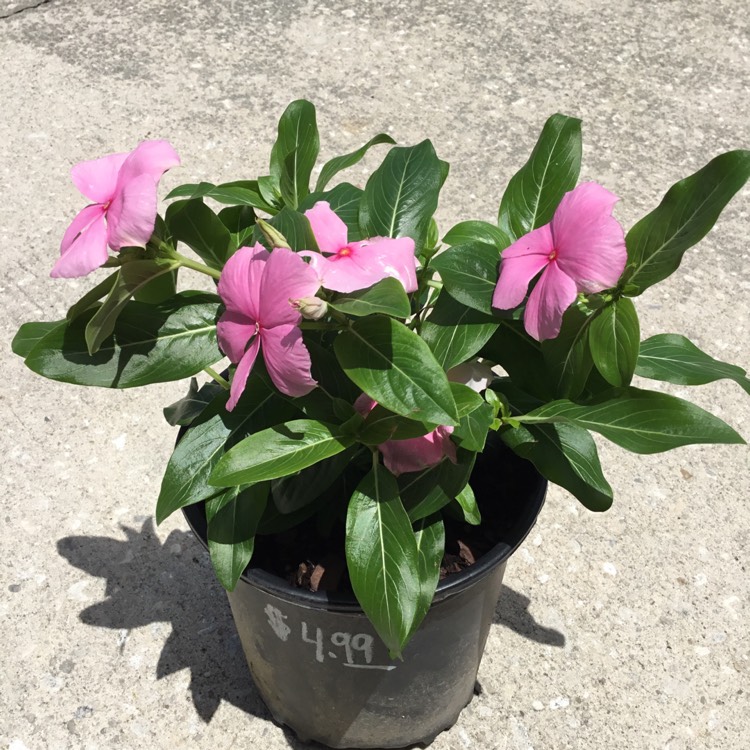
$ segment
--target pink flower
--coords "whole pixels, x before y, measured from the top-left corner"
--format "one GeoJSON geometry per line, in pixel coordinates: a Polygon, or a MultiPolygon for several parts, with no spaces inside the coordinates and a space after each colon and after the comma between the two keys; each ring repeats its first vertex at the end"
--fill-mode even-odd
{"type": "Polygon", "coordinates": [[[524,316],[525,331],[539,341],[556,337],[559,333],[564,312],[574,301],[579,292],[595,293],[615,286],[626,264],[627,256],[623,229],[612,215],[613,206],[620,199],[600,185],[591,182],[581,184],[563,197],[550,223],[529,232],[503,251],[498,282],[494,292],[492,306],[501,309],[512,309],[522,303],[530,282],[541,270],[541,275],[528,299],[524,316]]]}
{"type": "Polygon", "coordinates": [[[170,168],[181,163],[171,144],[163,140],[141,142],[133,152],[113,154],[94,160],[81,162],[74,166],[71,173],[73,182],[82,194],[94,202],[78,214],[65,232],[60,249],[61,255],[51,272],[52,277],[77,277],[86,275],[106,262],[108,258],[107,246],[119,251],[122,247],[144,247],[153,233],[157,211],[157,184],[163,173],[170,168]]]}
{"type": "Polygon", "coordinates": [[[316,383],[311,374],[311,360],[298,325],[301,320],[301,313],[293,307],[290,301],[313,296],[319,287],[319,281],[313,269],[288,248],[276,248],[270,253],[257,243],[254,247],[241,247],[226,263],[218,284],[218,291],[227,309],[217,323],[218,338],[222,350],[237,367],[233,377],[227,409],[232,411],[243,392],[250,372],[261,349],[268,372],[275,386],[283,393],[294,397],[305,395],[315,387],[316,383]]]}
{"type": "MultiPolygon", "coordinates": [[[[384,464],[395,477],[403,473],[420,471],[439,464],[445,457],[455,464],[457,460],[455,444],[451,441],[450,436],[455,428],[451,426],[439,426],[434,430],[423,436],[401,440],[390,440],[378,445],[384,464]]],[[[480,392],[487,388],[494,376],[490,368],[475,361],[471,361],[454,367],[447,372],[447,376],[450,381],[462,383],[476,391],[480,392]]],[[[354,409],[364,417],[378,404],[364,393],[354,403],[354,409]]]]}
{"type": "MultiPolygon", "coordinates": [[[[446,457],[456,464],[456,447],[449,438],[454,428],[450,426],[440,426],[427,434],[419,437],[400,440],[391,440],[381,443],[378,447],[383,457],[383,462],[386,467],[395,477],[403,473],[420,471],[438,464],[446,457]]],[[[354,402],[354,407],[362,416],[366,416],[378,403],[364,393],[354,402]]]]}
{"type": "Polygon", "coordinates": [[[408,293],[417,290],[416,269],[416,259],[414,253],[414,240],[408,237],[396,238],[376,238],[355,242],[347,242],[347,226],[335,213],[326,201],[319,201],[312,208],[305,212],[320,250],[328,256],[306,250],[299,254],[310,258],[310,264],[319,275],[322,286],[332,291],[347,292],[367,288],[389,276],[397,278],[408,293]]]}

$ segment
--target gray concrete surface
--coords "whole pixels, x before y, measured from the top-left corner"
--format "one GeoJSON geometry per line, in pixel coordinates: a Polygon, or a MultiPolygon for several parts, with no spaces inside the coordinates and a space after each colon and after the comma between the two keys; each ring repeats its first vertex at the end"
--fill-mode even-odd
{"type": "MultiPolygon", "coordinates": [[[[429,136],[452,168],[438,215],[443,230],[460,218],[492,219],[506,181],[525,159],[545,118],[556,110],[582,117],[585,124],[584,179],[597,179],[622,197],[616,214],[628,226],[656,204],[667,187],[723,150],[750,145],[749,42],[747,10],[743,1],[521,0],[511,3],[280,0],[255,2],[52,0],[0,3],[0,156],[0,263],[4,386],[0,392],[4,459],[0,569],[0,747],[21,750],[80,748],[307,748],[269,720],[248,675],[225,601],[201,551],[177,515],[155,530],[151,520],[162,471],[174,438],[159,409],[184,391],[181,382],[126,392],[74,388],[37,379],[9,351],[9,339],[24,319],[57,319],[90,282],[47,279],[64,228],[83,203],[66,175],[75,161],[133,147],[142,137],[169,137],[185,164],[165,177],[164,187],[204,178],[226,180],[256,174],[265,165],[277,117],[291,98],[308,97],[318,105],[324,156],[351,150],[383,129],[405,144],[429,136]]],[[[480,674],[484,691],[434,744],[435,750],[687,749],[744,750],[750,746],[748,448],[688,447],[667,455],[638,457],[602,443],[602,457],[618,496],[606,515],[590,515],[562,490],[553,489],[535,530],[511,563],[480,674]]],[[[714,355],[750,367],[748,252],[750,191],[744,190],[675,277],[638,300],[644,336],[660,331],[683,332],[714,355]]],[[[731,382],[691,390],[691,396],[750,438],[750,400],[731,382]]]]}

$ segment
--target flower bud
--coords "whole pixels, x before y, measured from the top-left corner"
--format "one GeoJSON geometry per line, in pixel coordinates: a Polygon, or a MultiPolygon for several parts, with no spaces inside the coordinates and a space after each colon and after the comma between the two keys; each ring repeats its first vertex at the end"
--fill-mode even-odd
{"type": "Polygon", "coordinates": [[[293,308],[299,311],[304,318],[310,320],[319,320],[327,314],[328,310],[327,302],[317,297],[307,297],[296,300],[290,299],[289,301],[293,308]]]}
{"type": "Polygon", "coordinates": [[[285,237],[270,224],[262,219],[258,219],[256,223],[266,239],[272,248],[286,248],[291,249],[285,237]]]}

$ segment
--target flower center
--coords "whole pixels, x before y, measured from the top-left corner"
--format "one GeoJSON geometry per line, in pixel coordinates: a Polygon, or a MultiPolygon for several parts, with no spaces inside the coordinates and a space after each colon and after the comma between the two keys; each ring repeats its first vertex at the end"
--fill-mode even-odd
{"type": "Polygon", "coordinates": [[[351,256],[353,250],[354,249],[349,246],[345,246],[338,251],[337,256],[340,257],[346,257],[351,256]]]}
{"type": "Polygon", "coordinates": [[[553,261],[557,259],[558,255],[558,250],[554,249],[549,253],[548,258],[549,261],[553,261]]]}

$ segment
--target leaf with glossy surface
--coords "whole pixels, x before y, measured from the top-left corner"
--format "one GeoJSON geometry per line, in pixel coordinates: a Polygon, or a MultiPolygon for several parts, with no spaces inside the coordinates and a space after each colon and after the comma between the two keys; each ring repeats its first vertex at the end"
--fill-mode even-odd
{"type": "Polygon", "coordinates": [[[217,382],[211,381],[199,388],[197,378],[191,378],[188,392],[186,396],[162,410],[167,423],[173,426],[186,426],[191,424],[217,396],[223,389],[217,382]]]}
{"type": "Polygon", "coordinates": [[[84,294],[81,298],[68,309],[66,316],[66,320],[73,320],[87,310],[95,306],[103,297],[107,296],[118,281],[120,277],[120,270],[118,269],[88,292],[84,294]]]}
{"type": "Polygon", "coordinates": [[[252,558],[257,527],[266,507],[268,494],[268,484],[264,483],[242,490],[238,487],[230,489],[206,502],[207,532],[207,542],[212,565],[219,581],[226,590],[233,591],[238,580],[252,558]]]}
{"type": "Polygon", "coordinates": [[[738,366],[715,359],[706,354],[685,337],[677,334],[660,334],[652,337],[641,343],[635,373],[639,376],[681,385],[700,385],[723,379],[732,379],[750,394],[750,381],[745,370],[738,366]]]}
{"type": "Polygon", "coordinates": [[[456,405],[445,373],[425,342],[403,324],[389,317],[374,316],[358,319],[336,338],[333,349],[346,375],[372,398],[393,412],[420,421],[454,426],[457,421],[456,405]]]}
{"type": "Polygon", "coordinates": [[[620,285],[631,297],[640,294],[647,288],[671,275],[679,266],[685,251],[700,241],[713,226],[723,209],[750,177],[750,150],[737,150],[718,156],[697,172],[672,186],[658,207],[633,226],[626,236],[628,260],[620,285]]]}
{"type": "Polygon", "coordinates": [[[396,480],[383,466],[375,465],[356,488],[349,503],[346,525],[346,559],[353,590],[360,605],[387,647],[392,658],[399,656],[412,631],[420,595],[417,545],[409,518],[400,500],[396,480]]]}
{"type": "Polygon", "coordinates": [[[594,316],[586,314],[573,305],[564,314],[560,332],[556,338],[541,342],[541,350],[545,362],[546,376],[555,397],[575,399],[582,393],[593,366],[593,360],[589,344],[589,330],[594,316]]]}
{"type": "Polygon", "coordinates": [[[185,433],[177,444],[169,461],[163,478],[156,508],[156,519],[159,524],[174,511],[217,494],[217,488],[209,483],[209,476],[221,457],[230,447],[249,434],[273,425],[277,420],[291,417],[297,411],[280,398],[276,392],[268,388],[260,377],[254,371],[248,379],[245,390],[233,412],[226,412],[227,392],[222,390],[185,433]]]}
{"type": "Polygon", "coordinates": [[[465,521],[471,525],[479,525],[481,522],[481,514],[478,507],[474,493],[470,485],[466,484],[464,488],[457,495],[455,499],[462,512],[465,521]]]}
{"type": "Polygon", "coordinates": [[[407,318],[411,312],[410,302],[401,282],[394,278],[388,277],[368,288],[347,293],[337,294],[333,300],[329,302],[329,307],[346,314],[358,317],[380,313],[399,318],[407,318]]]}
{"type": "Polygon", "coordinates": [[[596,313],[590,325],[589,338],[589,345],[594,364],[602,376],[610,384],[617,387],[629,385],[633,376],[639,351],[640,331],[638,316],[632,301],[624,297],[606,306],[596,313]]]}
{"type": "Polygon", "coordinates": [[[155,279],[166,274],[170,274],[178,265],[176,261],[161,259],[154,260],[136,260],[127,262],[121,267],[105,300],[96,310],[86,326],[85,336],[89,354],[94,355],[103,343],[113,332],[118,317],[131,298],[155,279]]]}
{"type": "Polygon", "coordinates": [[[476,220],[469,220],[458,223],[450,229],[443,239],[443,243],[452,246],[478,242],[493,246],[500,250],[504,249],[510,245],[512,240],[508,234],[495,225],[488,222],[476,220]]]}
{"type": "Polygon", "coordinates": [[[216,323],[221,301],[214,295],[195,292],[184,292],[157,306],[131,300],[117,319],[113,336],[107,339],[96,354],[89,355],[85,339],[85,329],[93,310],[72,321],[53,329],[37,343],[26,359],[27,367],[49,379],[81,385],[117,388],[128,388],[190,377],[221,358],[217,343],[216,323]]]}
{"type": "Polygon", "coordinates": [[[360,161],[372,146],[380,144],[389,144],[393,145],[397,142],[386,133],[381,133],[369,140],[365,145],[358,149],[345,155],[334,157],[325,164],[322,169],[315,186],[315,192],[323,191],[330,180],[341,171],[352,166],[360,161]]]}
{"type": "MultiPolygon", "coordinates": [[[[316,251],[318,248],[308,219],[302,214],[292,209],[285,207],[274,216],[268,220],[269,224],[285,238],[292,250],[296,251],[303,250],[311,250],[316,251]]],[[[254,240],[262,244],[269,249],[272,248],[260,228],[256,226],[253,233],[254,240]]]]}
{"type": "Polygon", "coordinates": [[[523,425],[502,431],[499,437],[518,455],[532,462],[539,472],[548,480],[564,488],[573,495],[588,509],[594,511],[605,511],[611,507],[613,498],[612,489],[603,474],[595,442],[587,430],[573,424],[558,423],[548,424],[523,425]]]}
{"type": "Polygon", "coordinates": [[[498,224],[501,230],[515,241],[533,229],[549,223],[563,195],[575,187],[580,170],[582,147],[580,120],[556,113],[548,119],[528,161],[511,179],[501,201],[498,218],[498,224]]]}
{"type": "Polygon", "coordinates": [[[467,361],[481,350],[497,330],[499,322],[490,316],[462,304],[454,299],[444,290],[439,295],[432,311],[421,326],[421,337],[429,346],[438,362],[446,371],[455,366],[467,361]]]}
{"type": "Polygon", "coordinates": [[[315,107],[307,100],[296,100],[289,104],[279,120],[277,139],[271,151],[270,169],[272,178],[278,183],[282,199],[287,206],[295,210],[300,202],[309,192],[310,176],[319,152],[319,136],[317,127],[315,107]]]}
{"type": "Polygon", "coordinates": [[[451,437],[459,445],[467,450],[479,452],[483,451],[489,429],[494,419],[493,408],[480,397],[481,402],[477,408],[462,416],[459,425],[454,430],[451,437]]]}
{"type": "Polygon", "coordinates": [[[413,622],[410,631],[410,636],[416,631],[430,608],[439,581],[441,564],[445,551],[445,532],[443,520],[439,514],[433,514],[414,523],[414,534],[417,547],[417,557],[418,563],[417,572],[420,586],[420,590],[413,622]]]}
{"type": "Polygon", "coordinates": [[[430,141],[426,140],[415,146],[403,148],[395,147],[390,150],[380,167],[372,174],[367,183],[360,209],[360,222],[366,237],[397,237],[408,236],[414,239],[417,253],[421,248],[427,233],[429,222],[437,207],[439,193],[443,179],[443,170],[430,141]]]}
{"type": "Polygon", "coordinates": [[[341,426],[328,424],[313,420],[293,420],[255,433],[244,439],[222,456],[211,475],[210,484],[219,487],[254,483],[287,476],[343,451],[353,443],[351,437],[343,433],[341,426]]]}
{"type": "Polygon", "coordinates": [[[58,328],[64,328],[67,324],[67,320],[59,321],[35,322],[24,323],[19,328],[12,341],[11,346],[13,353],[23,358],[27,357],[38,343],[54,330],[58,328]]]}
{"type": "Polygon", "coordinates": [[[471,308],[490,315],[492,309],[492,297],[497,283],[500,254],[498,248],[479,242],[474,242],[455,246],[433,258],[430,264],[440,275],[445,289],[454,299],[471,308]]]}
{"type": "Polygon", "coordinates": [[[215,269],[221,270],[228,259],[236,249],[230,231],[213,211],[199,199],[177,201],[169,206],[165,215],[165,221],[174,240],[183,243],[192,249],[206,264],[215,269]]]}
{"type": "Polygon", "coordinates": [[[617,391],[614,398],[587,405],[578,405],[566,400],[554,401],[518,418],[524,424],[565,422],[598,432],[608,439],[626,449],[636,453],[651,454],[690,444],[708,443],[736,444],[745,442],[735,430],[718,418],[691,403],[667,394],[628,387],[617,391]]]}

